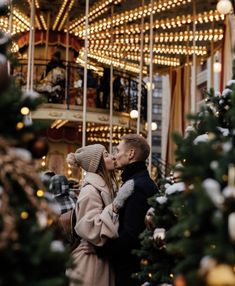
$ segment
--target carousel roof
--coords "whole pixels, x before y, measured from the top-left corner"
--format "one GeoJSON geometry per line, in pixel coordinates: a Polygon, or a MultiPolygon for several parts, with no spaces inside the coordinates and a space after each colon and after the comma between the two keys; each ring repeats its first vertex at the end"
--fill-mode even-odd
{"type": "MultiPolygon", "coordinates": [[[[150,1],[124,0],[90,0],[89,19],[89,29],[88,33],[89,43],[89,51],[88,55],[90,60],[96,63],[109,64],[112,59],[113,64],[119,68],[128,69],[138,72],[140,58],[141,36],[143,30],[143,52],[145,69],[150,62],[150,13],[153,12],[153,62],[156,67],[161,67],[178,66],[189,60],[194,53],[201,58],[207,57],[210,52],[213,42],[213,51],[221,45],[224,33],[223,24],[224,20],[224,16],[219,14],[216,8],[217,0],[163,0],[153,1],[152,7],[150,1]],[[193,23],[196,23],[196,31],[193,32],[193,23]],[[195,45],[193,45],[193,39],[195,39],[195,45]]],[[[80,1],[76,0],[35,0],[35,22],[36,28],[43,31],[49,29],[51,33],[61,32],[62,33],[68,30],[70,34],[79,39],[84,40],[86,34],[85,25],[85,0],[80,1]]],[[[13,1],[13,34],[17,35],[30,29],[30,6],[31,0],[13,1]]],[[[0,18],[0,28],[9,29],[8,18],[0,18]]],[[[83,48],[80,53],[81,60],[83,56],[83,48]]]]}

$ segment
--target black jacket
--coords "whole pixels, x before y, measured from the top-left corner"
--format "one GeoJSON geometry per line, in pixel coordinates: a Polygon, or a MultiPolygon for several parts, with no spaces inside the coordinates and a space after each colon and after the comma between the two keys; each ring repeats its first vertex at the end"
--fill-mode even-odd
{"type": "Polygon", "coordinates": [[[125,168],[122,174],[123,183],[124,182],[130,179],[134,179],[134,192],[127,200],[124,206],[120,211],[119,216],[120,225],[119,226],[119,237],[116,239],[110,240],[102,247],[97,248],[97,254],[102,257],[107,256],[109,257],[114,266],[116,278],[116,286],[130,286],[139,285],[139,283],[133,279],[131,279],[132,274],[139,271],[139,259],[131,253],[133,249],[139,249],[140,247],[139,235],[145,228],[145,224],[144,222],[146,213],[149,208],[147,200],[157,192],[158,190],[155,184],[150,177],[146,167],[145,162],[134,162],[125,168]]]}

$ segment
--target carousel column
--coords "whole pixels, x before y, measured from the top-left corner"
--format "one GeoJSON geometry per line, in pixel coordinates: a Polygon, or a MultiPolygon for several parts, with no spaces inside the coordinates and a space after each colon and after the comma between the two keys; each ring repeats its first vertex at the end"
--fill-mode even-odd
{"type": "Polygon", "coordinates": [[[89,5],[89,0],[86,0],[85,20],[85,41],[84,60],[84,74],[83,93],[83,116],[82,135],[82,146],[83,148],[86,144],[86,114],[87,108],[86,104],[87,100],[87,69],[88,51],[88,23],[89,5]]]}
{"type": "Polygon", "coordinates": [[[214,88],[214,20],[213,18],[212,25],[212,32],[211,47],[211,54],[210,69],[210,88],[214,88]]]}
{"type": "Polygon", "coordinates": [[[66,24],[66,30],[67,28],[66,35],[66,66],[65,83],[65,101],[67,105],[67,109],[69,109],[69,18],[67,15],[66,24]]]}
{"type": "Polygon", "coordinates": [[[49,41],[50,25],[50,12],[47,12],[47,25],[46,36],[45,51],[45,60],[49,59],[48,58],[48,45],[49,41]]]}
{"type": "Polygon", "coordinates": [[[33,49],[34,47],[34,22],[35,8],[35,4],[34,0],[32,0],[31,4],[30,21],[30,27],[29,40],[28,57],[28,61],[27,78],[26,91],[32,90],[33,83],[30,82],[33,80],[33,67],[34,63],[33,59],[34,53],[33,49]]]}
{"type": "Polygon", "coordinates": [[[113,12],[114,8],[112,4],[111,6],[111,51],[110,58],[111,56],[110,71],[110,106],[109,125],[110,129],[109,146],[109,152],[112,153],[112,149],[113,131],[113,51],[113,20],[112,22],[113,16],[113,12]]]}
{"type": "MultiPolygon", "coordinates": [[[[13,21],[13,6],[11,1],[10,3],[10,7],[9,22],[9,34],[12,35],[13,21]]],[[[8,73],[10,76],[11,69],[11,65],[9,59],[7,62],[8,73]]]]}
{"type": "Polygon", "coordinates": [[[148,114],[147,118],[148,124],[148,141],[150,148],[149,163],[148,168],[150,176],[151,176],[152,158],[152,113],[152,106],[153,86],[153,12],[152,14],[153,8],[153,0],[151,0],[151,4],[150,23],[150,53],[149,72],[149,80],[148,93],[148,97],[147,101],[148,103],[147,114],[148,114]]]}
{"type": "Polygon", "coordinates": [[[196,111],[196,85],[197,87],[196,78],[197,65],[196,62],[196,37],[195,39],[196,33],[196,0],[194,0],[193,3],[193,51],[194,49],[193,58],[192,72],[191,89],[191,113],[195,113],[196,111]]]}
{"type": "MultiPolygon", "coordinates": [[[[140,132],[140,128],[141,110],[141,98],[142,88],[143,66],[143,47],[144,29],[144,17],[142,12],[141,22],[141,26],[140,45],[140,68],[139,77],[138,88],[137,109],[138,113],[137,122],[137,134],[141,133],[140,132]]],[[[142,0],[142,10],[144,6],[144,0],[142,0]]]]}

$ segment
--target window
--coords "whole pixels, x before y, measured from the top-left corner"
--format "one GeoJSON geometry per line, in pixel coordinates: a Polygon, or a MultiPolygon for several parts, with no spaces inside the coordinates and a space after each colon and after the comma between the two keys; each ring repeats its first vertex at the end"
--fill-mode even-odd
{"type": "Polygon", "coordinates": [[[161,136],[155,135],[152,137],[152,144],[156,146],[160,146],[161,144],[161,136]]]}
{"type": "Polygon", "coordinates": [[[162,112],[162,106],[159,104],[153,104],[153,113],[156,114],[161,114],[162,112]]]}
{"type": "Polygon", "coordinates": [[[161,120],[158,120],[156,121],[157,125],[157,130],[161,130],[162,127],[161,124],[162,123],[161,120]]]}
{"type": "Polygon", "coordinates": [[[158,97],[162,97],[162,90],[158,89],[154,89],[153,92],[153,97],[156,97],[154,98],[158,97]]]}

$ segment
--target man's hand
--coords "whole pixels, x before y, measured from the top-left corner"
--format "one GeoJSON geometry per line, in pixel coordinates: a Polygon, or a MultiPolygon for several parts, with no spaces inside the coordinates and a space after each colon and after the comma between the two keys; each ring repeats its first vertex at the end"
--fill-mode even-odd
{"type": "Polygon", "coordinates": [[[120,208],[122,208],[125,202],[132,194],[134,190],[134,180],[132,179],[127,181],[122,185],[117,193],[117,195],[113,202],[113,210],[116,214],[120,208]]]}
{"type": "Polygon", "coordinates": [[[96,254],[95,248],[94,245],[84,240],[82,240],[79,246],[79,249],[84,250],[84,253],[87,254],[96,254]]]}

